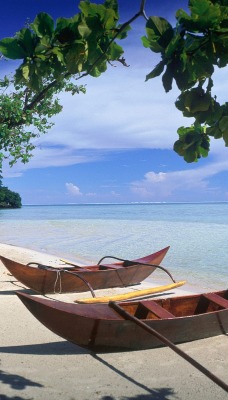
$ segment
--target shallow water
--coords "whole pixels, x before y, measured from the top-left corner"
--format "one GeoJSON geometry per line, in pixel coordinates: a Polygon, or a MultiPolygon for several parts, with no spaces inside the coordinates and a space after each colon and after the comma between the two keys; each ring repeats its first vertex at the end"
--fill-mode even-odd
{"type": "MultiPolygon", "coordinates": [[[[151,253],[169,245],[171,247],[162,265],[170,270],[176,280],[186,279],[189,284],[207,289],[220,289],[227,288],[228,268],[228,255],[227,251],[228,235],[228,203],[180,204],[158,204],[133,204],[109,205],[105,204],[87,205],[33,206],[25,206],[17,210],[0,210],[0,221],[1,225],[0,242],[29,248],[58,255],[73,260],[84,259],[88,261],[97,261],[106,254],[130,259],[151,253]]],[[[160,281],[167,280],[162,271],[156,271],[152,276],[160,281]]]]}

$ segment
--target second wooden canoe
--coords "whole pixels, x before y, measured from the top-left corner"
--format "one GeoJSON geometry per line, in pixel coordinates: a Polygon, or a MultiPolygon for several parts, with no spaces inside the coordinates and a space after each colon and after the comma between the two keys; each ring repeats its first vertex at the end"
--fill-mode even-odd
{"type": "MultiPolygon", "coordinates": [[[[144,349],[158,347],[164,345],[159,339],[142,329],[136,324],[130,320],[125,319],[121,314],[117,312],[108,304],[83,304],[67,303],[29,295],[21,292],[16,292],[19,298],[33,315],[45,326],[53,332],[63,338],[80,346],[94,350],[139,349],[144,349]]],[[[158,332],[173,343],[181,343],[228,333],[228,290],[216,292],[186,295],[153,300],[128,301],[117,304],[124,310],[144,322],[150,327],[158,332]]]]}

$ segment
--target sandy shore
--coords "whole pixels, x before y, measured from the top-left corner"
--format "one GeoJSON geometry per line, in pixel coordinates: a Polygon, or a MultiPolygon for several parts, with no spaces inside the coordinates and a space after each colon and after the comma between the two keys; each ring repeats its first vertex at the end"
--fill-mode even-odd
{"type": "MultiPolygon", "coordinates": [[[[224,390],[219,387],[170,349],[166,348],[141,351],[93,354],[60,338],[41,325],[23,305],[14,294],[15,290],[24,290],[22,285],[14,279],[0,262],[0,339],[0,400],[99,400],[167,400],[171,399],[180,400],[204,399],[211,400],[223,400],[228,397],[224,390]]],[[[222,335],[214,338],[184,344],[179,347],[228,384],[228,345],[227,336],[222,335]]],[[[0,254],[16,259],[22,262],[37,261],[52,265],[58,265],[59,261],[58,257],[31,251],[0,243],[0,254]]],[[[71,301],[70,296],[65,296],[64,301],[71,301]]],[[[176,292],[182,294],[184,289],[177,289],[176,292]]]]}

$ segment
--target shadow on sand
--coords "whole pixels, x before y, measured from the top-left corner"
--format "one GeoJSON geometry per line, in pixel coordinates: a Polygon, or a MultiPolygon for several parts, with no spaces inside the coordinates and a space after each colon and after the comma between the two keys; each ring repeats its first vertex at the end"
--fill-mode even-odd
{"type": "Polygon", "coordinates": [[[14,374],[10,374],[0,370],[0,382],[3,384],[9,385],[12,389],[17,390],[23,390],[27,387],[30,386],[39,387],[43,387],[42,385],[36,382],[34,382],[19,375],[14,374]]]}
{"type": "Polygon", "coordinates": [[[169,400],[171,399],[170,395],[174,399],[178,400],[178,397],[176,397],[172,389],[166,388],[162,388],[160,389],[156,389],[152,390],[150,394],[145,394],[137,395],[132,397],[126,396],[122,396],[117,398],[112,396],[105,396],[100,398],[99,400],[169,400]]]}
{"type": "Polygon", "coordinates": [[[24,397],[19,396],[15,396],[11,397],[1,394],[0,396],[0,400],[30,400],[32,399],[28,399],[24,397]]]}
{"type": "Polygon", "coordinates": [[[166,388],[152,389],[133,378],[129,376],[112,365],[102,358],[97,354],[91,353],[92,357],[96,360],[100,362],[108,368],[136,386],[139,387],[145,391],[146,391],[150,394],[139,395],[132,397],[130,397],[122,396],[121,399],[115,399],[115,397],[109,396],[105,396],[100,399],[101,400],[150,400],[170,400],[169,396],[173,395],[173,398],[176,398],[173,389],[169,388],[166,388]]]}
{"type": "MultiPolygon", "coordinates": [[[[42,388],[44,386],[39,383],[30,380],[19,375],[13,374],[8,373],[1,370],[0,371],[0,386],[4,385],[2,384],[8,385],[11,389],[19,391],[21,390],[25,390],[28,386],[34,387],[38,387],[42,388]]],[[[0,400],[26,400],[26,398],[25,397],[17,396],[10,397],[2,394],[0,394],[0,400]]]]}
{"type": "MultiPolygon", "coordinates": [[[[0,295],[13,295],[17,294],[15,292],[17,291],[30,294],[32,295],[37,294],[37,293],[32,290],[28,288],[26,288],[17,281],[7,280],[1,282],[5,283],[9,283],[12,284],[12,288],[14,288],[15,289],[0,290],[0,295]]],[[[1,400],[1,397],[0,399],[1,400]]]]}
{"type": "Polygon", "coordinates": [[[89,354],[89,351],[78,346],[72,344],[66,341],[60,342],[53,342],[38,344],[25,345],[13,346],[8,346],[0,347],[0,353],[19,354],[45,355],[67,355],[76,354],[74,355],[81,354],[89,354]]]}
{"type": "MultiPolygon", "coordinates": [[[[100,363],[129,382],[148,393],[130,397],[122,396],[117,399],[112,396],[96,397],[97,400],[168,400],[172,397],[173,399],[177,399],[172,388],[159,388],[157,389],[151,388],[138,381],[105,360],[99,355],[88,350],[84,349],[64,340],[63,342],[57,342],[38,344],[28,345],[12,346],[0,347],[0,353],[17,354],[48,355],[69,355],[76,354],[74,355],[84,354],[91,355],[92,358],[100,363]]],[[[10,374],[0,371],[0,383],[9,384],[14,390],[22,390],[27,386],[33,386],[42,387],[42,385],[17,375],[10,374]]],[[[25,398],[19,397],[9,397],[0,395],[0,400],[26,400],[25,398]]],[[[76,398],[71,400],[77,400],[76,398]]]]}

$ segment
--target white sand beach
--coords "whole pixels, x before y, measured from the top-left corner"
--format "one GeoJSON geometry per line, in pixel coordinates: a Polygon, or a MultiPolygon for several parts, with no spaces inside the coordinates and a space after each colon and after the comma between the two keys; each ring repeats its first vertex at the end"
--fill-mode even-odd
{"type": "MultiPolygon", "coordinates": [[[[15,294],[15,290],[24,290],[23,285],[16,281],[0,263],[0,357],[0,400],[7,400],[99,400],[172,400],[199,400],[203,399],[212,400],[223,400],[228,397],[224,390],[218,386],[169,348],[163,348],[140,351],[108,353],[93,353],[70,343],[55,335],[37,321],[19,300],[15,294]]],[[[179,347],[228,384],[228,343],[227,336],[222,335],[217,337],[179,345],[179,347]]],[[[7,257],[26,263],[33,261],[55,266],[60,262],[58,257],[5,244],[0,244],[0,254],[7,257]]],[[[64,301],[72,301],[76,294],[61,295],[64,301]]],[[[182,294],[187,291],[183,288],[176,289],[177,294],[182,294]]],[[[149,287],[146,282],[143,287],[149,287]]]]}

